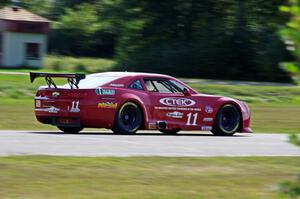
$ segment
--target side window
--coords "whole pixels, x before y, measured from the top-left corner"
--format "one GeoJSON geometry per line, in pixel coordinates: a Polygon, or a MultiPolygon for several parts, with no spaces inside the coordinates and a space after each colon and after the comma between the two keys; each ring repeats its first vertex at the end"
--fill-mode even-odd
{"type": "Polygon", "coordinates": [[[144,81],[148,91],[151,92],[157,92],[157,90],[154,86],[151,80],[146,80],[144,81]]]}
{"type": "Polygon", "coordinates": [[[171,83],[176,87],[178,88],[176,89],[182,92],[185,90],[183,89],[187,89],[185,86],[174,80],[170,80],[171,83]]]}
{"type": "Polygon", "coordinates": [[[163,93],[173,93],[173,91],[169,88],[171,87],[169,87],[164,83],[166,82],[160,81],[153,81],[154,86],[157,88],[158,92],[163,93]]]}
{"type": "Polygon", "coordinates": [[[182,90],[176,85],[171,82],[167,79],[144,79],[145,84],[148,91],[151,92],[168,93],[182,93],[182,90]]]}
{"type": "Polygon", "coordinates": [[[144,90],[142,84],[140,80],[136,80],[132,82],[128,87],[132,89],[139,90],[144,90]]]}

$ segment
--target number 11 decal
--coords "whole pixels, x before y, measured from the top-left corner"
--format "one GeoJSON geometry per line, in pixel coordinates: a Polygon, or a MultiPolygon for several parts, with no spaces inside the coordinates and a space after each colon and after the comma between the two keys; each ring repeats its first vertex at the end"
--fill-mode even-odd
{"type": "Polygon", "coordinates": [[[187,121],[186,125],[191,126],[189,125],[196,126],[197,125],[197,121],[198,113],[193,113],[195,114],[190,113],[188,114],[187,115],[187,121]],[[193,121],[191,124],[191,120],[193,119],[193,121]]]}

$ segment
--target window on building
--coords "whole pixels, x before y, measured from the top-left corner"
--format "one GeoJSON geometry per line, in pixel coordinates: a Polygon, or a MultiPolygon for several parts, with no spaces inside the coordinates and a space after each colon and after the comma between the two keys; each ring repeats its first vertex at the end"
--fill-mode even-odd
{"type": "Polygon", "coordinates": [[[26,58],[29,59],[40,59],[40,54],[39,52],[40,48],[40,44],[38,43],[26,43],[26,58]]]}

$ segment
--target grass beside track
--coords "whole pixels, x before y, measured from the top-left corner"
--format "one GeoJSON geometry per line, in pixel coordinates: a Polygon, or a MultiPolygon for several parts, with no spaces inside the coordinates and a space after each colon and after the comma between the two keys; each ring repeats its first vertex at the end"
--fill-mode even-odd
{"type": "Polygon", "coordinates": [[[19,157],[12,157],[0,158],[0,194],[1,198],[47,198],[51,199],[62,198],[135,198],[140,199],[144,198],[155,199],[173,198],[177,199],[184,198],[221,198],[225,199],[240,198],[250,199],[263,198],[278,198],[277,187],[280,182],[294,179],[295,175],[300,172],[300,159],[291,157],[273,157],[205,158],[182,158],[150,157],[111,158],[107,157],[101,158],[50,157],[44,156],[21,156],[19,157]]]}
{"type": "MultiPolygon", "coordinates": [[[[198,84],[191,84],[192,87],[203,93],[214,94],[237,98],[246,101],[250,105],[252,117],[251,127],[257,132],[291,133],[299,133],[300,127],[300,86],[294,86],[289,87],[283,86],[252,86],[230,85],[198,84]]],[[[56,129],[48,125],[39,124],[36,120],[33,113],[33,100],[37,87],[45,84],[44,79],[37,79],[35,83],[31,84],[29,81],[29,77],[25,75],[6,75],[0,74],[0,129],[30,129],[34,130],[47,129],[56,129]]],[[[57,79],[56,81],[61,84],[65,83],[65,80],[57,79]]]]}

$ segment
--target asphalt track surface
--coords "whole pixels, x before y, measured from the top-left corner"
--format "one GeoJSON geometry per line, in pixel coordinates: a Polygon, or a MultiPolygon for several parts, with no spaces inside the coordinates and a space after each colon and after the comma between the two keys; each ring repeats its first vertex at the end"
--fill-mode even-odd
{"type": "Polygon", "coordinates": [[[67,156],[160,156],[170,156],[168,157],[183,156],[198,157],[205,156],[300,156],[300,148],[288,143],[288,139],[286,134],[237,134],[231,137],[216,137],[204,132],[183,132],[179,135],[173,136],[159,134],[155,131],[141,131],[135,135],[116,135],[109,132],[111,131],[90,132],[86,131],[79,134],[63,134],[59,132],[35,131],[0,131],[0,156],[21,155],[44,155],[67,156]]]}

